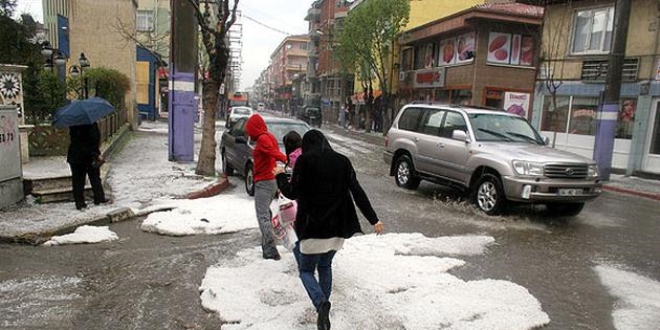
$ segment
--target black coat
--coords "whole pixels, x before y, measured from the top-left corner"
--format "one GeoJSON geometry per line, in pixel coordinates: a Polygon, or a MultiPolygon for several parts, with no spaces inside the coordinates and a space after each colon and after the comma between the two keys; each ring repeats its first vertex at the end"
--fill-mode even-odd
{"type": "Polygon", "coordinates": [[[277,181],[279,189],[287,198],[297,200],[298,205],[295,226],[297,236],[301,240],[313,238],[329,238],[336,237],[349,238],[357,232],[362,232],[355,208],[355,203],[367,220],[373,225],[378,222],[377,216],[366,194],[357,180],[353,166],[348,158],[331,150],[327,150],[322,152],[308,153],[303,152],[296,162],[290,182],[284,173],[277,175],[277,181]]]}
{"type": "Polygon", "coordinates": [[[91,164],[100,154],[100,132],[97,124],[95,123],[90,125],[84,125],[72,126],[69,128],[70,138],[70,142],[67,154],[67,162],[73,164],[91,164]]]}

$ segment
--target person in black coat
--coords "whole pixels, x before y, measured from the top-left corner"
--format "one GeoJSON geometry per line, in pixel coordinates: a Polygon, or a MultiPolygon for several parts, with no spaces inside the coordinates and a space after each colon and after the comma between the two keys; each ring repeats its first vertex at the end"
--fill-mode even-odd
{"type": "Polygon", "coordinates": [[[100,166],[104,161],[100,151],[100,132],[97,123],[89,125],[82,125],[72,126],[69,128],[70,138],[70,142],[67,154],[67,161],[70,166],[72,177],[72,186],[75,205],[78,210],[83,210],[86,206],[84,194],[85,179],[88,175],[93,192],[94,202],[96,205],[108,202],[105,195],[100,176],[100,166]]]}
{"type": "Polygon", "coordinates": [[[366,194],[358,182],[353,166],[347,157],[334,151],[323,134],[317,130],[311,130],[304,134],[302,141],[302,153],[296,161],[290,180],[280,167],[275,169],[277,183],[281,193],[289,199],[295,199],[298,203],[296,219],[294,225],[299,241],[294,249],[299,266],[300,278],[318,314],[317,327],[324,330],[330,329],[329,312],[331,305],[329,301],[332,285],[332,260],[336,252],[341,249],[345,240],[362,231],[358,219],[355,207],[355,203],[369,223],[373,225],[376,233],[380,235],[383,231],[383,224],[378,218],[366,194]],[[316,270],[319,274],[318,282],[314,275],[316,270]]]}

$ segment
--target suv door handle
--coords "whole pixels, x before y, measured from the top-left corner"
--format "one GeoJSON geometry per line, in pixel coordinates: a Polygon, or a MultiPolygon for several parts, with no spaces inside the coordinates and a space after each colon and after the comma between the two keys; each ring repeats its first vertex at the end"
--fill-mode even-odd
{"type": "Polygon", "coordinates": [[[413,141],[416,142],[420,141],[419,140],[419,138],[417,137],[413,137],[413,141]]]}
{"type": "Polygon", "coordinates": [[[440,142],[439,141],[437,145],[438,147],[439,148],[444,148],[444,143],[440,142]]]}

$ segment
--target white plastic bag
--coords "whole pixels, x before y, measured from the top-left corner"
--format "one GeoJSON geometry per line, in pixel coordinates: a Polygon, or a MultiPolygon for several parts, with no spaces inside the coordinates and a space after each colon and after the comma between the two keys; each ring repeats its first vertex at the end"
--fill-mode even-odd
{"type": "Polygon", "coordinates": [[[296,217],[297,209],[297,204],[295,200],[291,200],[287,198],[280,194],[278,200],[278,204],[279,220],[281,224],[291,224],[295,221],[296,217]]]}
{"type": "Polygon", "coordinates": [[[285,234],[282,240],[281,241],[283,246],[287,249],[291,251],[292,251],[295,245],[298,240],[298,238],[295,232],[295,230],[292,224],[288,225],[286,225],[285,234]]]}

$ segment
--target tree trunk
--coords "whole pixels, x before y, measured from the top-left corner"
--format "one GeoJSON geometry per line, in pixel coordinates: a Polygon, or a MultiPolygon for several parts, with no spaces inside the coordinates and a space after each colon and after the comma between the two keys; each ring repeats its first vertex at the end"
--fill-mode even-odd
{"type": "Polygon", "coordinates": [[[211,78],[203,84],[202,92],[204,113],[203,124],[203,128],[201,145],[195,174],[207,176],[215,176],[216,174],[215,166],[216,156],[216,147],[217,145],[215,137],[216,130],[215,125],[216,110],[218,105],[219,93],[219,84],[211,78]]]}

